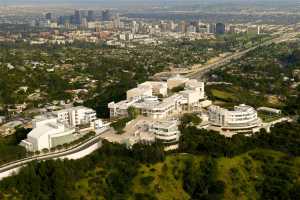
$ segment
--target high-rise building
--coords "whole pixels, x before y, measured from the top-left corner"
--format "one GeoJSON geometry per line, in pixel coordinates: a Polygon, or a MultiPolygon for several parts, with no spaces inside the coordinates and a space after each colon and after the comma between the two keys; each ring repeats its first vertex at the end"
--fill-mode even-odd
{"type": "Polygon", "coordinates": [[[67,21],[69,24],[72,20],[72,17],[74,16],[59,16],[58,19],[58,21],[57,21],[59,25],[64,25],[67,21]]]}
{"type": "Polygon", "coordinates": [[[197,27],[198,27],[200,23],[196,21],[192,21],[191,23],[190,21],[190,25],[197,27]]]}
{"type": "Polygon", "coordinates": [[[109,10],[104,10],[102,13],[102,17],[103,21],[112,21],[113,17],[113,15],[111,11],[109,10]]]}
{"type": "Polygon", "coordinates": [[[86,19],[85,17],[81,19],[81,24],[79,25],[83,28],[88,28],[87,17],[86,19]]]}
{"type": "Polygon", "coordinates": [[[121,23],[120,19],[119,14],[116,14],[113,18],[114,29],[115,28],[117,29],[120,28],[121,23]]]}
{"type": "Polygon", "coordinates": [[[44,18],[40,19],[38,21],[38,26],[41,27],[50,27],[50,20],[48,20],[44,18]]]}
{"type": "Polygon", "coordinates": [[[65,23],[65,19],[64,16],[59,16],[58,19],[58,23],[59,25],[63,25],[65,23]]]}
{"type": "Polygon", "coordinates": [[[66,29],[70,29],[71,26],[69,21],[65,21],[64,24],[63,24],[66,29]]]}
{"type": "Polygon", "coordinates": [[[186,22],[185,21],[181,21],[178,26],[178,32],[185,33],[186,31],[186,22]]]}
{"type": "Polygon", "coordinates": [[[82,19],[81,12],[78,10],[76,10],[74,16],[74,23],[78,25],[82,24],[81,23],[81,17],[82,19]]]}
{"type": "Polygon", "coordinates": [[[88,14],[88,11],[86,10],[80,10],[81,18],[87,18],[88,14]]]}
{"type": "Polygon", "coordinates": [[[143,33],[147,32],[147,27],[145,23],[141,21],[139,21],[138,24],[138,31],[139,33],[143,33]]]}
{"type": "Polygon", "coordinates": [[[210,29],[209,31],[209,24],[200,23],[200,22],[196,24],[196,28],[197,32],[202,33],[209,33],[210,29]]]}
{"type": "Polygon", "coordinates": [[[217,23],[216,26],[216,34],[225,34],[226,27],[225,24],[221,23],[217,23]]]}
{"type": "Polygon", "coordinates": [[[192,25],[187,26],[186,31],[186,32],[191,33],[196,33],[196,27],[191,24],[192,25]]]}
{"type": "Polygon", "coordinates": [[[95,14],[93,10],[89,10],[88,13],[87,20],[90,21],[95,21],[95,14]]]}
{"type": "Polygon", "coordinates": [[[175,25],[174,21],[170,20],[172,21],[169,21],[167,26],[169,27],[167,27],[168,31],[174,31],[176,27],[176,23],[175,25]]]}
{"type": "Polygon", "coordinates": [[[167,32],[168,30],[168,24],[166,22],[162,21],[161,20],[160,25],[161,32],[167,32]]]}
{"type": "Polygon", "coordinates": [[[52,13],[46,13],[45,16],[46,19],[48,20],[52,20],[52,13]]]}
{"type": "Polygon", "coordinates": [[[138,32],[139,30],[139,23],[138,25],[136,21],[132,21],[131,24],[131,32],[134,34],[138,32]]]}
{"type": "Polygon", "coordinates": [[[211,23],[210,25],[209,23],[209,33],[215,34],[216,32],[216,24],[211,23]]]}

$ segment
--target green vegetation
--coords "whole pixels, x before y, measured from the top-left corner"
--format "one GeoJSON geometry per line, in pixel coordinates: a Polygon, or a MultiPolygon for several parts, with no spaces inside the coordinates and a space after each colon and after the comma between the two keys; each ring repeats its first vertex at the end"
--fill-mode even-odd
{"type": "Polygon", "coordinates": [[[217,175],[216,166],[216,161],[210,157],[208,158],[201,162],[199,166],[192,160],[189,160],[186,164],[186,168],[183,174],[183,188],[185,189],[192,199],[221,199],[223,195],[225,187],[225,183],[219,180],[216,180],[216,173],[217,175]]]}
{"type": "Polygon", "coordinates": [[[133,107],[129,107],[128,110],[128,115],[130,119],[136,119],[140,114],[140,112],[137,108],[133,107]]]}
{"type": "Polygon", "coordinates": [[[276,107],[284,110],[285,114],[296,114],[300,112],[299,101],[299,96],[300,92],[296,86],[300,79],[296,72],[299,68],[300,60],[300,46],[298,42],[288,42],[286,43],[275,44],[268,46],[262,47],[250,52],[242,58],[233,62],[222,69],[218,69],[210,72],[209,79],[212,81],[219,81],[229,83],[233,85],[225,85],[211,86],[208,88],[210,97],[225,103],[245,103],[256,107],[261,106],[267,106],[276,107]]]}
{"type": "MultiPolygon", "coordinates": [[[[122,145],[111,144],[104,141],[103,147],[89,156],[79,160],[62,160],[39,162],[34,162],[22,169],[18,175],[0,181],[0,199],[41,199],[46,200],[59,199],[86,200],[103,199],[156,200],[183,200],[187,199],[204,200],[216,200],[220,199],[233,200],[247,199],[290,200],[300,199],[300,123],[283,123],[272,128],[270,134],[263,131],[251,137],[236,135],[231,138],[227,138],[215,132],[197,129],[196,126],[202,122],[196,114],[184,114],[180,128],[181,132],[180,149],[171,153],[165,153],[161,144],[146,145],[138,144],[129,149],[122,145]]],[[[1,61],[0,66],[0,87],[6,89],[0,92],[0,105],[6,105],[27,102],[33,107],[42,106],[50,101],[63,99],[72,101],[76,95],[69,91],[77,89],[87,89],[88,93],[80,92],[77,97],[84,100],[84,104],[97,110],[98,116],[108,117],[107,102],[124,99],[126,90],[145,80],[150,76],[168,66],[180,67],[206,61],[219,53],[234,51],[234,49],[247,47],[261,38],[255,38],[239,35],[238,37],[228,36],[221,37],[214,41],[187,41],[173,42],[154,48],[150,46],[139,46],[135,49],[115,48],[94,45],[76,44],[61,48],[45,45],[40,48],[30,47],[22,43],[4,46],[0,51],[1,61]],[[38,92],[41,98],[28,100],[28,95],[38,92]],[[43,63],[35,66],[27,60],[43,63]],[[9,69],[6,63],[11,63],[15,68],[9,69]],[[19,88],[23,86],[28,86],[27,90],[19,88]],[[54,72],[46,69],[54,67],[54,72]],[[41,80],[42,86],[36,84],[41,80]],[[51,83],[55,86],[47,88],[51,83]]],[[[229,82],[233,85],[214,85],[207,88],[209,98],[227,107],[241,103],[245,103],[256,107],[263,105],[283,108],[287,114],[299,114],[299,88],[292,88],[292,73],[300,64],[299,44],[281,44],[260,48],[221,70],[214,71],[209,78],[214,81],[229,82]],[[287,80],[284,76],[291,77],[287,80]]],[[[0,157],[4,162],[24,156],[23,148],[17,149],[13,146],[25,136],[27,132],[23,131],[0,142],[0,157]],[[12,155],[12,150],[18,152],[12,155]]],[[[127,122],[136,118],[139,114],[135,109],[129,108],[129,117],[120,119],[110,125],[121,134],[127,122]]],[[[266,121],[272,120],[270,116],[263,116],[266,121]]]]}
{"type": "Polygon", "coordinates": [[[127,150],[125,146],[111,144],[105,142],[101,150],[96,152],[92,155],[76,161],[72,160],[36,162],[31,163],[29,166],[22,169],[18,176],[9,178],[2,182],[0,188],[0,196],[9,199],[13,197],[19,199],[81,199],[86,197],[77,193],[82,188],[80,183],[85,183],[86,179],[90,189],[88,194],[101,197],[105,199],[126,199],[131,193],[130,183],[137,173],[138,163],[151,163],[163,161],[164,157],[163,147],[157,143],[152,146],[134,146],[132,150],[127,150]],[[92,176],[94,178],[87,178],[92,176]],[[10,191],[9,193],[4,191],[10,191]]]}
{"type": "Polygon", "coordinates": [[[235,99],[235,96],[232,94],[223,90],[213,89],[211,91],[213,97],[216,97],[214,98],[226,101],[231,101],[235,99]]]}
{"type": "Polygon", "coordinates": [[[73,102],[79,99],[83,101],[86,106],[92,107],[97,110],[98,115],[104,117],[108,116],[107,104],[111,101],[118,101],[124,98],[126,90],[133,87],[137,84],[148,79],[152,75],[170,66],[175,67],[179,67],[196,64],[215,56],[223,51],[219,45],[209,45],[214,41],[207,41],[205,42],[198,42],[196,47],[190,42],[168,42],[155,48],[151,45],[136,45],[136,48],[112,48],[101,45],[77,43],[62,46],[50,45],[32,46],[26,43],[21,42],[11,43],[1,43],[0,56],[0,86],[2,89],[0,92],[0,106],[6,108],[7,106],[26,102],[29,108],[36,107],[41,107],[56,100],[63,100],[73,102]],[[208,54],[208,48],[212,49],[208,54]],[[81,90],[76,92],[73,90],[81,90]]]}
{"type": "Polygon", "coordinates": [[[201,119],[197,114],[193,113],[187,113],[183,115],[180,120],[181,121],[180,128],[181,130],[182,128],[182,130],[188,126],[196,126],[200,124],[202,120],[201,119]]]}
{"type": "MultiPolygon", "coordinates": [[[[127,90],[146,80],[151,76],[168,68],[183,68],[197,64],[203,64],[222,53],[235,51],[236,49],[244,46],[247,41],[259,41],[266,36],[250,37],[241,34],[217,38],[216,40],[204,40],[188,41],[184,39],[175,41],[167,39],[163,44],[156,46],[135,44],[136,48],[108,47],[102,43],[98,44],[93,44],[78,42],[62,46],[46,44],[38,46],[30,45],[25,42],[18,41],[15,43],[1,42],[0,57],[0,86],[2,89],[0,92],[0,106],[6,112],[8,107],[26,102],[29,110],[30,108],[43,107],[49,103],[57,104],[59,100],[81,104],[94,108],[97,112],[98,116],[105,117],[110,116],[106,104],[112,101],[118,101],[125,98],[127,90]]],[[[30,113],[23,112],[24,116],[30,113]]]]}
{"type": "Polygon", "coordinates": [[[104,142],[103,147],[91,155],[77,161],[49,161],[33,163],[21,170],[19,175],[5,179],[0,184],[0,194],[3,199],[85,199],[89,200],[96,199],[128,199],[132,200],[149,199],[165,200],[170,199],[237,199],[274,199],[294,200],[299,199],[300,161],[299,157],[300,153],[300,124],[285,124],[275,126],[269,134],[262,132],[252,137],[246,137],[242,135],[237,135],[230,139],[213,132],[208,132],[204,130],[199,130],[192,126],[186,127],[182,132],[181,149],[176,153],[166,155],[161,144],[155,144],[151,146],[139,144],[128,150],[125,146],[104,142]]]}
{"type": "Polygon", "coordinates": [[[123,129],[125,128],[127,123],[130,121],[131,121],[131,119],[127,117],[119,119],[118,120],[112,123],[111,124],[110,126],[114,128],[117,132],[117,134],[121,134],[125,131],[123,129]]]}
{"type": "Polygon", "coordinates": [[[252,91],[246,90],[244,90],[244,88],[238,86],[228,85],[213,85],[206,88],[208,97],[212,100],[214,101],[221,106],[229,108],[233,107],[235,105],[241,104],[245,104],[250,105],[255,107],[264,106],[278,106],[278,104],[274,105],[268,102],[267,98],[259,94],[252,91]]]}
{"type": "MultiPolygon", "coordinates": [[[[41,153],[40,151],[32,152],[26,152],[25,148],[20,146],[19,145],[21,141],[27,138],[27,134],[31,131],[31,129],[19,128],[17,128],[15,134],[5,137],[0,137],[0,165],[13,161],[30,156],[33,156],[34,154],[38,155],[41,153]]],[[[43,149],[42,152],[44,153],[49,153],[49,151],[53,152],[57,150],[61,150],[64,148],[69,148],[76,145],[80,144],[95,135],[95,132],[89,132],[82,137],[70,143],[66,143],[61,145],[59,145],[50,149],[43,149]]]]}
{"type": "Polygon", "coordinates": [[[133,107],[129,107],[128,110],[128,117],[121,118],[111,124],[111,128],[112,126],[117,132],[117,134],[121,134],[125,131],[123,129],[125,128],[127,123],[137,118],[140,114],[139,110],[133,107]]]}
{"type": "Polygon", "coordinates": [[[260,117],[263,121],[264,122],[271,122],[279,119],[283,116],[280,114],[274,114],[261,111],[259,111],[258,113],[259,119],[260,117]]]}
{"type": "MultiPolygon", "coordinates": [[[[132,188],[136,194],[135,197],[136,200],[138,196],[144,196],[144,200],[146,196],[151,197],[154,199],[160,199],[165,200],[172,199],[176,199],[180,200],[189,199],[189,196],[183,188],[183,172],[185,168],[185,163],[191,160],[198,163],[202,161],[202,157],[197,157],[190,155],[174,155],[170,156],[167,156],[165,161],[150,165],[148,164],[144,164],[140,166],[137,176],[133,180],[132,188]],[[149,184],[145,186],[141,184],[142,177],[153,177],[154,179],[149,184]]],[[[133,197],[129,199],[134,199],[134,197],[133,197]]]]}
{"type": "Polygon", "coordinates": [[[257,149],[233,158],[219,158],[217,163],[218,179],[225,183],[224,199],[236,200],[245,199],[297,199],[295,191],[297,184],[297,180],[299,177],[299,166],[295,166],[298,158],[289,157],[285,154],[279,152],[262,149],[257,149]],[[267,190],[267,187],[273,190],[271,196],[267,190]],[[269,182],[270,178],[279,182],[273,182],[269,182]],[[284,191],[280,188],[286,187],[284,191]],[[271,175],[267,173],[273,173],[271,175]],[[281,171],[283,169],[286,171],[281,171]]]}
{"type": "Polygon", "coordinates": [[[8,162],[16,160],[22,158],[26,156],[26,152],[24,148],[18,145],[21,141],[21,140],[25,139],[27,135],[30,131],[30,129],[18,128],[17,127],[16,133],[13,135],[5,137],[6,138],[0,137],[0,165],[8,162]]]}
{"type": "Polygon", "coordinates": [[[226,138],[226,137],[215,132],[204,130],[197,129],[194,127],[188,127],[182,131],[181,144],[180,143],[181,151],[194,154],[208,154],[215,157],[219,157],[223,156],[228,157],[232,157],[256,148],[262,148],[285,152],[286,153],[297,156],[300,155],[300,145],[298,144],[300,140],[300,136],[299,132],[300,128],[300,125],[295,123],[284,123],[275,126],[272,130],[271,134],[267,133],[263,130],[259,133],[255,134],[251,137],[248,137],[241,134],[235,135],[231,138],[226,138]]]}

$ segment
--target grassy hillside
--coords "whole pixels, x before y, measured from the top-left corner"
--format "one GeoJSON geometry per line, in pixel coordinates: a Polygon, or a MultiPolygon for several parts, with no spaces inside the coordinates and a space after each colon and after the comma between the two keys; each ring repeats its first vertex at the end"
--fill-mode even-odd
{"type": "MultiPolygon", "coordinates": [[[[261,159],[266,158],[269,160],[273,160],[275,164],[282,164],[286,167],[290,168],[295,176],[295,181],[300,182],[300,157],[292,158],[289,163],[281,163],[287,159],[287,155],[280,152],[262,149],[257,149],[233,158],[220,157],[216,159],[217,166],[216,179],[225,182],[224,200],[235,200],[261,199],[261,196],[258,190],[266,176],[263,169],[267,163],[261,159]]],[[[201,163],[205,158],[206,156],[186,154],[169,155],[165,161],[155,164],[145,164],[139,166],[138,173],[133,180],[131,186],[133,192],[129,199],[132,200],[138,199],[181,200],[190,199],[190,195],[183,189],[183,179],[186,162],[188,160],[193,160],[201,168],[201,163]]],[[[74,191],[72,191],[74,199],[101,199],[101,192],[97,193],[98,190],[93,189],[95,182],[101,183],[105,184],[100,168],[95,169],[97,170],[87,172],[85,180],[83,179],[76,183],[76,187],[74,191]]],[[[97,185],[101,188],[101,184],[97,185]]],[[[192,166],[196,168],[198,166],[192,166]]]]}
{"type": "Polygon", "coordinates": [[[185,165],[185,161],[188,159],[195,158],[198,164],[204,158],[200,156],[198,157],[185,154],[180,155],[168,156],[164,163],[160,163],[153,165],[142,165],[139,170],[139,174],[134,178],[132,188],[135,193],[146,194],[150,196],[154,194],[158,199],[165,200],[174,199],[182,200],[189,199],[189,195],[184,191],[182,178],[185,165]]]}
{"type": "Polygon", "coordinates": [[[87,157],[77,160],[73,160],[34,162],[23,168],[17,176],[8,178],[0,182],[0,199],[9,199],[80,200],[162,200],[166,199],[181,200],[189,199],[198,200],[247,200],[300,200],[300,134],[300,124],[295,124],[286,123],[275,126],[270,133],[261,132],[249,138],[243,135],[237,135],[231,138],[227,138],[217,133],[182,125],[182,135],[178,152],[166,155],[161,144],[157,143],[150,145],[137,144],[128,150],[125,145],[112,144],[104,141],[102,148],[87,157]]]}
{"type": "Polygon", "coordinates": [[[224,195],[224,199],[228,199],[232,200],[237,199],[237,200],[250,199],[259,199],[259,195],[255,187],[259,179],[263,178],[263,173],[261,169],[262,165],[260,161],[255,160],[251,157],[251,153],[259,153],[278,159],[284,155],[276,151],[263,150],[257,150],[232,158],[233,159],[227,158],[222,158],[218,159],[218,178],[226,183],[226,187],[224,195]]]}

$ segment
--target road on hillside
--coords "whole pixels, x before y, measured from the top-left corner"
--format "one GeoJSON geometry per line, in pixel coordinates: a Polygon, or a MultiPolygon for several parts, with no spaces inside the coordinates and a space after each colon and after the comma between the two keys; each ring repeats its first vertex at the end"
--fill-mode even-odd
{"type": "MultiPolygon", "coordinates": [[[[101,141],[101,134],[92,138],[73,148],[60,152],[54,152],[49,154],[37,156],[26,158],[8,163],[1,166],[0,167],[0,173],[6,172],[6,171],[23,166],[33,161],[39,161],[44,160],[55,159],[72,154],[79,152],[101,141]]],[[[104,133],[110,131],[110,129],[109,129],[102,133],[104,133]]]]}

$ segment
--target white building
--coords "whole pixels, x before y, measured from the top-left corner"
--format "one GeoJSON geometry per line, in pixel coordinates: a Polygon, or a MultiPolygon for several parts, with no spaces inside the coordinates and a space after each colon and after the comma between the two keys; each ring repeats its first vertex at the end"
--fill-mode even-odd
{"type": "MultiPolygon", "coordinates": [[[[110,117],[128,116],[128,112],[127,111],[129,107],[134,107],[138,109],[142,115],[150,117],[154,119],[160,119],[165,118],[175,113],[179,113],[185,110],[190,111],[199,109],[201,105],[200,101],[205,99],[204,83],[199,82],[195,80],[188,80],[183,82],[186,83],[185,90],[174,94],[168,97],[160,99],[158,96],[163,97],[167,95],[168,86],[166,82],[146,82],[141,84],[136,88],[127,91],[127,100],[122,101],[117,103],[113,102],[109,103],[108,107],[110,110],[110,117]]],[[[177,85],[177,83],[172,83],[172,85],[177,85]]]]}
{"type": "Polygon", "coordinates": [[[131,89],[127,91],[127,100],[130,100],[136,97],[145,96],[152,96],[152,88],[149,86],[139,86],[139,87],[131,89]]]}
{"type": "Polygon", "coordinates": [[[139,109],[139,110],[142,115],[151,117],[155,119],[162,118],[166,117],[174,112],[177,107],[178,104],[181,97],[180,95],[174,95],[172,96],[167,98],[162,101],[159,100],[158,97],[153,96],[149,96],[137,97],[131,100],[127,100],[116,103],[114,102],[109,103],[108,108],[109,106],[110,112],[110,117],[116,117],[127,116],[128,114],[128,108],[133,107],[139,109]]]}
{"type": "Polygon", "coordinates": [[[72,126],[76,126],[90,123],[92,121],[96,120],[96,112],[92,109],[81,106],[77,106],[79,107],[68,108],[70,109],[65,109],[53,112],[53,115],[57,117],[59,121],[65,124],[72,126]]]}
{"type": "Polygon", "coordinates": [[[173,95],[162,100],[155,96],[149,96],[137,97],[131,100],[127,100],[123,101],[117,103],[111,102],[108,106],[110,110],[110,117],[119,117],[128,115],[128,108],[133,107],[138,109],[142,115],[156,119],[162,119],[174,114],[182,112],[184,110],[192,109],[194,106],[198,105],[199,99],[197,96],[196,92],[192,91],[184,91],[184,92],[173,95]]]}
{"type": "Polygon", "coordinates": [[[283,112],[282,111],[278,109],[267,107],[260,107],[256,110],[265,112],[270,113],[271,113],[279,115],[283,112]]]}
{"type": "Polygon", "coordinates": [[[204,82],[200,82],[194,79],[190,79],[192,80],[187,80],[189,81],[185,82],[185,89],[187,90],[191,90],[198,91],[199,93],[199,97],[200,99],[204,99],[205,97],[205,86],[204,82]]]}
{"type": "Polygon", "coordinates": [[[172,89],[185,84],[189,79],[187,78],[182,77],[178,75],[176,76],[171,78],[167,80],[168,89],[172,89]]]}
{"type": "Polygon", "coordinates": [[[6,117],[4,116],[0,116],[0,124],[4,123],[6,119],[6,117]]]}
{"type": "Polygon", "coordinates": [[[136,97],[149,96],[155,95],[158,96],[166,96],[168,91],[167,83],[163,82],[160,82],[148,81],[141,84],[140,84],[135,88],[131,89],[127,91],[127,100],[130,100],[136,97]]]}
{"type": "Polygon", "coordinates": [[[22,141],[20,145],[25,147],[27,151],[40,151],[44,149],[49,149],[58,145],[61,145],[65,143],[68,143],[75,140],[76,138],[74,135],[75,131],[75,127],[73,128],[66,127],[63,123],[59,122],[57,118],[48,116],[43,119],[42,118],[38,119],[33,122],[33,130],[28,134],[27,139],[22,141]]]}
{"type": "Polygon", "coordinates": [[[155,135],[155,139],[163,143],[166,151],[178,149],[179,145],[180,132],[178,129],[178,121],[158,121],[160,122],[155,122],[150,125],[149,128],[149,132],[154,133],[155,135]]]}
{"type": "Polygon", "coordinates": [[[230,110],[222,108],[218,106],[213,105],[208,108],[209,122],[211,126],[219,127],[224,131],[232,131],[236,132],[251,131],[261,125],[261,121],[258,117],[257,112],[254,108],[243,104],[234,107],[234,110],[230,110]]]}
{"type": "Polygon", "coordinates": [[[194,105],[197,105],[199,102],[201,98],[200,95],[199,91],[193,90],[185,90],[178,93],[181,94],[183,96],[186,101],[183,103],[186,104],[188,107],[188,109],[194,105]]]}
{"type": "Polygon", "coordinates": [[[148,87],[152,88],[152,91],[153,95],[159,96],[157,95],[166,96],[168,92],[168,86],[166,82],[158,82],[152,81],[148,81],[138,85],[138,87],[148,86],[148,87]]]}
{"type": "Polygon", "coordinates": [[[154,119],[162,119],[167,117],[176,112],[180,112],[182,110],[180,105],[182,104],[183,100],[183,96],[178,94],[175,94],[171,96],[162,100],[163,101],[159,101],[157,97],[147,97],[142,99],[142,101],[135,103],[133,106],[139,109],[142,115],[150,117],[154,119]]]}
{"type": "Polygon", "coordinates": [[[94,110],[84,107],[80,106],[67,109],[52,112],[45,115],[39,116],[34,119],[32,123],[33,127],[32,131],[28,134],[27,139],[23,140],[20,145],[25,147],[29,151],[40,151],[44,149],[49,149],[56,146],[71,142],[78,139],[83,136],[76,131],[80,129],[89,131],[94,130],[99,128],[103,125],[101,119],[100,121],[96,119],[96,113],[94,110]]]}

